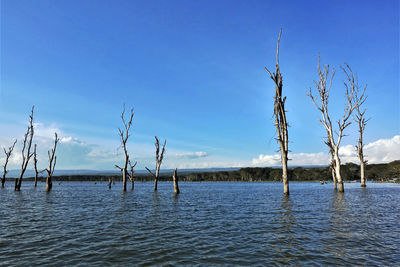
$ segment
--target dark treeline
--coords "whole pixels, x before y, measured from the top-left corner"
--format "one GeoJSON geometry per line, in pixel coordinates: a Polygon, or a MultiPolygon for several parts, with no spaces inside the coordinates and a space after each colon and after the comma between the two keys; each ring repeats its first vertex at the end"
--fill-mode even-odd
{"type": "MultiPolygon", "coordinates": [[[[282,169],[278,168],[256,168],[249,167],[231,171],[207,172],[186,173],[182,171],[179,175],[179,181],[246,181],[250,182],[263,181],[281,181],[282,173],[282,169]]],[[[329,167],[297,167],[288,169],[288,177],[290,181],[332,181],[331,171],[329,167]]],[[[400,177],[400,159],[390,163],[384,164],[370,164],[366,166],[366,176],[369,180],[380,181],[387,181],[400,177]]],[[[52,180],[59,181],[108,181],[110,177],[115,181],[122,181],[122,175],[114,175],[110,176],[100,175],[65,175],[61,176],[54,176],[52,180]]],[[[360,166],[353,163],[348,163],[341,166],[342,175],[346,181],[360,180],[360,166]]],[[[146,174],[135,174],[135,181],[153,181],[153,176],[146,174]]],[[[160,173],[159,181],[172,181],[173,172],[169,173],[160,173]]],[[[38,181],[45,181],[45,178],[41,177],[38,181]]],[[[34,177],[23,180],[34,180],[34,177]]]]}

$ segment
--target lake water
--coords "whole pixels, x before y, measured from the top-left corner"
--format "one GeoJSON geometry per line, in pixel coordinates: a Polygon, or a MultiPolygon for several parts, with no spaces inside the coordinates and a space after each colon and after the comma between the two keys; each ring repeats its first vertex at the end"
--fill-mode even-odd
{"type": "Polygon", "coordinates": [[[172,183],[159,183],[159,193],[153,193],[153,183],[136,183],[135,191],[123,193],[119,182],[109,191],[107,183],[75,182],[54,183],[52,193],[44,192],[45,184],[41,182],[36,190],[31,182],[23,182],[21,192],[14,192],[12,182],[7,181],[5,189],[0,189],[0,266],[65,265],[99,265],[103,266],[132,265],[242,265],[246,266],[285,265],[400,265],[400,184],[368,183],[367,188],[360,188],[358,183],[345,184],[345,194],[333,192],[332,184],[322,185],[318,183],[290,183],[291,197],[283,197],[281,183],[195,182],[180,183],[181,195],[174,197],[172,183]]]}

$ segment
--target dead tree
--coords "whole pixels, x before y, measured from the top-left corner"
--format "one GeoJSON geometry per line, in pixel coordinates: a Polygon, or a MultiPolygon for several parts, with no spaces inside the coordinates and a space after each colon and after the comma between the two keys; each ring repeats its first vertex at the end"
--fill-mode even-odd
{"type": "MultiPolygon", "coordinates": [[[[358,83],[357,75],[354,80],[355,86],[355,92],[354,96],[355,100],[358,104],[355,109],[356,113],[353,117],[353,120],[358,124],[359,138],[356,147],[357,154],[360,161],[360,183],[361,187],[366,187],[365,167],[367,163],[367,159],[366,161],[363,150],[364,143],[363,145],[363,136],[366,124],[370,120],[365,118],[366,109],[361,109],[361,105],[365,102],[367,98],[366,91],[367,86],[364,87],[362,91],[360,91],[360,87],[358,83]]],[[[346,72],[348,80],[352,81],[352,75],[351,71],[349,74],[346,72]]]]}
{"type": "Polygon", "coordinates": [[[123,167],[121,167],[117,165],[114,166],[122,171],[123,185],[123,189],[124,193],[126,191],[127,179],[129,177],[128,170],[129,155],[128,154],[126,145],[129,137],[130,136],[129,131],[131,127],[133,119],[134,113],[133,109],[131,109],[130,117],[128,122],[127,123],[124,116],[125,112],[125,106],[124,104],[121,116],[121,117],[125,130],[121,130],[121,128],[118,128],[120,137],[121,139],[121,145],[123,149],[125,159],[123,167]]]}
{"type": "Polygon", "coordinates": [[[34,147],[34,168],[35,174],[34,183],[34,187],[37,187],[38,176],[39,172],[37,168],[37,161],[38,163],[37,154],[37,144],[35,144],[34,147]]]}
{"type": "Polygon", "coordinates": [[[24,136],[23,143],[22,153],[22,157],[21,172],[19,177],[15,181],[15,191],[20,191],[22,182],[23,176],[27,168],[29,162],[33,154],[31,151],[32,142],[34,133],[33,118],[34,110],[34,106],[33,106],[31,111],[30,118],[30,123],[24,136]]]}
{"type": "Polygon", "coordinates": [[[319,99],[313,96],[311,87],[307,95],[310,97],[314,104],[321,113],[322,117],[320,121],[327,133],[327,139],[325,142],[329,147],[333,154],[335,175],[336,180],[339,188],[339,192],[344,192],[343,180],[340,171],[341,165],[340,167],[339,149],[341,141],[344,135],[343,132],[351,123],[349,119],[353,111],[359,103],[354,103],[354,91],[355,93],[354,79],[350,67],[346,64],[346,69],[342,68],[346,74],[351,74],[344,83],[346,90],[345,96],[347,101],[342,118],[337,121],[338,130],[334,130],[328,110],[329,95],[335,72],[333,68],[332,72],[329,79],[329,65],[324,66],[322,71],[320,65],[320,59],[318,62],[318,69],[319,81],[314,81],[316,87],[319,95],[319,99]]]}
{"type": "Polygon", "coordinates": [[[265,69],[269,74],[275,85],[274,109],[274,113],[275,123],[277,134],[277,140],[280,146],[282,169],[282,180],[284,187],[284,194],[289,195],[288,169],[287,167],[288,155],[288,125],[286,117],[285,103],[286,97],[282,97],[282,89],[283,85],[282,80],[282,76],[280,72],[279,63],[279,44],[281,36],[282,30],[281,28],[279,35],[277,43],[276,73],[271,73],[265,66],[265,69]]]}
{"type": "Polygon", "coordinates": [[[52,177],[55,169],[56,161],[56,157],[55,155],[57,144],[59,140],[56,132],[55,135],[54,145],[50,152],[49,150],[48,152],[49,162],[49,167],[44,170],[47,172],[46,187],[46,191],[49,192],[52,188],[52,177]]]}
{"type": "Polygon", "coordinates": [[[130,182],[131,180],[131,189],[133,192],[134,188],[134,167],[136,166],[137,162],[134,163],[134,165],[131,165],[131,161],[129,159],[129,164],[130,170],[129,177],[128,175],[130,182]]]}
{"type": "Polygon", "coordinates": [[[174,192],[175,194],[179,194],[180,192],[178,182],[177,167],[174,171],[173,178],[174,192]]]}
{"type": "Polygon", "coordinates": [[[331,162],[329,166],[331,173],[334,186],[334,190],[336,191],[337,189],[337,181],[335,171],[335,167],[334,152],[334,148],[330,142],[330,139],[328,138],[329,134],[329,132],[327,132],[327,136],[325,142],[325,143],[328,147],[330,152],[331,158],[331,162]]]}
{"type": "Polygon", "coordinates": [[[111,189],[112,183],[112,179],[113,178],[109,177],[108,188],[111,189]]]}
{"type": "Polygon", "coordinates": [[[17,142],[17,140],[16,138],[12,146],[9,147],[7,151],[4,147],[3,149],[6,156],[5,162],[3,166],[3,176],[1,182],[1,187],[4,188],[4,186],[6,178],[7,173],[8,173],[7,169],[7,165],[10,157],[12,153],[17,142]]]}
{"type": "Polygon", "coordinates": [[[159,178],[159,173],[162,162],[164,156],[166,143],[166,139],[164,142],[162,150],[160,156],[159,139],[158,140],[157,136],[155,136],[156,158],[156,164],[155,173],[152,172],[149,168],[145,167],[150,174],[154,177],[154,191],[157,191],[158,180],[159,178]]]}

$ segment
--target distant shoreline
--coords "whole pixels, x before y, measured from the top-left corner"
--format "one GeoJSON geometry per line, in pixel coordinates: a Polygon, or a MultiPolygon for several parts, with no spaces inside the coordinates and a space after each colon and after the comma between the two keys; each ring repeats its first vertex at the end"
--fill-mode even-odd
{"type": "MultiPolygon", "coordinates": [[[[240,182],[265,182],[269,181],[276,182],[281,181],[282,173],[281,168],[272,168],[268,167],[262,168],[256,168],[248,167],[234,170],[227,170],[211,172],[210,171],[200,172],[178,172],[179,181],[190,181],[195,182],[210,181],[221,182],[225,181],[240,182]]],[[[366,170],[366,177],[368,181],[383,182],[399,182],[400,172],[400,159],[392,162],[383,164],[368,164],[366,170]]],[[[327,182],[332,181],[330,167],[295,167],[288,170],[289,181],[304,182],[317,182],[322,181],[327,182]]],[[[115,181],[121,181],[122,177],[118,174],[95,174],[91,175],[83,174],[74,174],[70,175],[59,175],[53,176],[53,181],[91,181],[95,182],[102,181],[107,181],[110,177],[115,181]]],[[[342,176],[346,182],[356,181],[360,181],[360,172],[359,165],[351,163],[342,165],[342,176]]],[[[135,181],[153,181],[153,177],[147,174],[141,173],[135,174],[135,181]]],[[[172,181],[172,173],[165,172],[160,174],[160,181],[172,181]]],[[[32,176],[23,179],[28,182],[35,179],[32,176]]],[[[7,181],[13,181],[16,177],[7,177],[7,181]]],[[[46,177],[39,177],[38,181],[45,181],[46,177]]]]}

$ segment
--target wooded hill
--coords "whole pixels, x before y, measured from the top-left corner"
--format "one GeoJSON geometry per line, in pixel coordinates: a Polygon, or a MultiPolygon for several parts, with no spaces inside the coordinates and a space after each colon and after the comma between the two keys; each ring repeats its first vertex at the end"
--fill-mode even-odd
{"type": "MultiPolygon", "coordinates": [[[[196,172],[190,173],[178,172],[180,181],[250,181],[280,181],[282,176],[282,170],[279,168],[254,168],[248,167],[237,170],[212,172],[196,172]]],[[[288,169],[288,176],[290,181],[318,181],[322,180],[327,181],[332,179],[329,167],[297,167],[288,169]]],[[[400,178],[400,159],[390,163],[384,164],[371,164],[366,166],[366,176],[368,180],[381,181],[388,181],[394,178],[400,178]]],[[[114,181],[122,181],[122,175],[113,175],[109,176],[101,175],[63,175],[61,176],[54,176],[53,179],[57,181],[108,181],[108,177],[112,177],[114,181]]],[[[360,180],[360,166],[352,163],[343,164],[341,169],[342,175],[346,181],[360,180]]],[[[153,177],[147,174],[137,174],[134,181],[153,181],[153,177]]],[[[172,170],[171,173],[160,173],[160,181],[172,181],[172,170]]],[[[46,179],[42,177],[38,179],[43,181],[46,179]]],[[[23,180],[33,180],[33,178],[27,178],[23,180]]]]}

